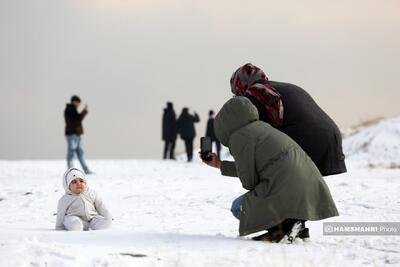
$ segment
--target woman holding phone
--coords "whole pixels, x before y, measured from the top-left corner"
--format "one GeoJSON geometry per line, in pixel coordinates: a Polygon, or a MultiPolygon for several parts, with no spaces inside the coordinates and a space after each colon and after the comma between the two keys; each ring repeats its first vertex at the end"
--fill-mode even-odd
{"type": "Polygon", "coordinates": [[[338,215],[337,209],[326,184],[314,163],[299,146],[291,138],[264,122],[260,121],[257,109],[247,97],[235,97],[226,102],[218,114],[215,121],[215,133],[222,144],[228,147],[235,161],[228,165],[226,161],[221,162],[215,153],[208,152],[209,158],[203,158],[203,162],[210,166],[221,169],[221,175],[239,177],[241,184],[248,192],[238,198],[233,202],[231,211],[236,218],[240,220],[239,231],[241,236],[252,234],[264,230],[269,232],[254,239],[275,242],[283,241],[290,243],[297,238],[304,239],[309,237],[308,230],[303,223],[308,220],[320,220],[338,215]]]}

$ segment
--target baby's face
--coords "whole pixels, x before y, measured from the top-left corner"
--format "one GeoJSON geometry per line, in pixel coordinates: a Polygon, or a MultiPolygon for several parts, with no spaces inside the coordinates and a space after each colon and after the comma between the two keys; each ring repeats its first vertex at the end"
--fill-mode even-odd
{"type": "Polygon", "coordinates": [[[70,183],[69,187],[70,191],[76,194],[78,194],[84,192],[86,187],[86,184],[84,180],[80,178],[76,178],[70,183]]]}

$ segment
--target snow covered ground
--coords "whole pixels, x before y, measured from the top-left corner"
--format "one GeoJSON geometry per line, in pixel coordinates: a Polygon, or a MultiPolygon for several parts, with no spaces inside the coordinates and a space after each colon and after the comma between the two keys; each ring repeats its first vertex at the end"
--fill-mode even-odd
{"type": "MultiPolygon", "coordinates": [[[[301,241],[291,245],[273,244],[238,237],[238,222],[229,211],[232,199],[245,192],[237,179],[220,176],[219,172],[198,162],[191,163],[155,160],[90,160],[90,165],[96,174],[88,177],[89,185],[101,194],[115,219],[112,229],[101,231],[75,232],[54,231],[56,204],[63,193],[61,177],[65,169],[65,161],[0,161],[0,266],[387,266],[400,266],[400,236],[325,236],[322,232],[322,222],[309,222],[311,241],[306,243],[301,241]]],[[[365,158],[352,155],[348,161],[348,173],[326,178],[340,213],[340,217],[330,218],[325,221],[358,222],[400,222],[400,168],[369,168],[360,163],[365,158]]],[[[351,147],[351,139],[346,139],[345,147],[351,147]]]]}
{"type": "Polygon", "coordinates": [[[352,134],[343,143],[347,158],[354,162],[358,162],[362,166],[392,168],[396,168],[400,167],[400,116],[399,118],[395,118],[378,121],[377,123],[364,127],[360,127],[352,130],[352,134]]]}

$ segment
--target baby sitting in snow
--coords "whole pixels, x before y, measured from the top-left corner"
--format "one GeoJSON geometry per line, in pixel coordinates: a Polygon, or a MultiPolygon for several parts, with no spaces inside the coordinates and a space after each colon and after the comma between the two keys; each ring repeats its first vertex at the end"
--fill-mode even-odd
{"type": "Polygon", "coordinates": [[[63,177],[63,185],[66,193],[61,198],[58,203],[56,225],[56,230],[80,231],[89,229],[94,230],[105,229],[110,227],[112,223],[112,217],[99,196],[94,190],[87,187],[87,182],[84,174],[80,169],[72,168],[67,170],[63,177]]]}

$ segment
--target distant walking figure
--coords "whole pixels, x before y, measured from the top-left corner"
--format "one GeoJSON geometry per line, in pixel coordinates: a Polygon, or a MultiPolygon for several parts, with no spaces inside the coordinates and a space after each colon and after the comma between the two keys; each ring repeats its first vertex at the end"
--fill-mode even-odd
{"type": "Polygon", "coordinates": [[[189,108],[183,108],[181,115],[179,116],[178,123],[178,131],[180,135],[181,139],[183,139],[185,143],[186,152],[187,154],[187,158],[188,162],[192,161],[193,155],[193,139],[194,139],[196,135],[194,123],[196,123],[200,121],[200,119],[197,113],[195,111],[194,115],[189,114],[188,109],[189,108]]]}
{"type": "Polygon", "coordinates": [[[206,132],[206,136],[210,137],[212,141],[216,143],[217,152],[218,158],[220,158],[220,154],[221,146],[220,142],[215,135],[214,126],[215,114],[213,110],[210,110],[209,113],[209,118],[207,124],[206,132]]]}
{"type": "Polygon", "coordinates": [[[177,135],[177,125],[176,116],[175,112],[173,108],[173,103],[169,102],[167,102],[167,108],[164,109],[164,112],[162,122],[162,138],[165,143],[163,157],[163,159],[167,159],[169,156],[169,159],[175,159],[175,155],[174,152],[177,135]]]}
{"type": "Polygon", "coordinates": [[[294,140],[307,154],[313,161],[323,176],[327,176],[346,172],[345,157],[342,150],[342,138],[341,133],[334,121],[324,112],[307,92],[301,88],[293,84],[278,82],[269,80],[261,69],[249,63],[236,70],[233,74],[230,81],[232,93],[237,96],[243,96],[249,99],[256,107],[259,114],[260,120],[266,122],[275,128],[286,134],[294,140]]]}
{"type": "Polygon", "coordinates": [[[67,143],[67,162],[68,168],[73,168],[73,159],[75,152],[81,165],[86,174],[90,174],[92,173],[89,169],[84,159],[84,152],[81,146],[81,136],[83,133],[82,121],[88,112],[88,106],[86,105],[81,113],[77,112],[82,99],[75,95],[71,97],[71,102],[67,104],[64,112],[65,124],[66,122],[65,132],[67,143]]]}

